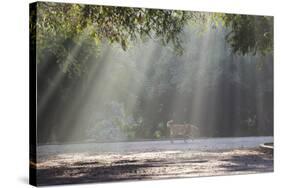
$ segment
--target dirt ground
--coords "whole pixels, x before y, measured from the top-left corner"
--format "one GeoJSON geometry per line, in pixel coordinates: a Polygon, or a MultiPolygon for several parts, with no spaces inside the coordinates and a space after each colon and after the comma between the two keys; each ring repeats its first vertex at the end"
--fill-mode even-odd
{"type": "Polygon", "coordinates": [[[42,157],[36,165],[38,172],[38,185],[44,185],[58,184],[79,183],[99,182],[108,181],[130,180],[151,179],[174,178],[221,175],[244,174],[266,172],[273,172],[273,154],[265,153],[257,148],[255,149],[245,149],[206,151],[163,151],[143,152],[107,153],[109,152],[96,154],[90,153],[68,153],[42,157]]]}

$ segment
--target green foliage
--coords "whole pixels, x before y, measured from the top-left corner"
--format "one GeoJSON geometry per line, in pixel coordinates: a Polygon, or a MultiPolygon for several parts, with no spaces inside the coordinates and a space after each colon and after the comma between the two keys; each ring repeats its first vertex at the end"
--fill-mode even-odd
{"type": "Polygon", "coordinates": [[[101,41],[106,41],[111,44],[116,43],[120,45],[125,52],[128,48],[130,42],[140,39],[145,40],[148,38],[159,40],[165,45],[169,43],[173,44],[177,53],[182,53],[181,41],[179,34],[183,31],[186,21],[192,17],[193,13],[189,12],[174,10],[162,10],[138,8],[100,6],[77,4],[71,4],[44,2],[39,2],[37,5],[37,19],[36,23],[37,29],[37,45],[39,57],[38,62],[40,62],[40,57],[42,50],[46,48],[50,49],[64,60],[72,50],[63,44],[71,39],[74,45],[80,45],[81,41],[92,41],[92,49],[96,48],[100,45],[101,41]]]}
{"type": "Polygon", "coordinates": [[[264,55],[273,51],[273,17],[263,16],[254,16],[227,14],[193,12],[176,10],[166,10],[141,8],[119,7],[88,5],[45,2],[38,2],[36,12],[31,12],[31,18],[30,31],[34,40],[36,36],[37,60],[39,64],[44,58],[44,51],[48,51],[54,54],[63,72],[72,75],[80,75],[88,68],[85,64],[90,53],[94,52],[98,55],[100,46],[105,42],[112,44],[118,44],[125,51],[135,42],[139,40],[145,41],[151,39],[159,42],[165,46],[172,46],[176,54],[183,55],[183,39],[182,34],[186,27],[194,27],[197,25],[205,26],[205,29],[212,25],[213,28],[217,28],[221,24],[229,29],[229,33],[226,37],[227,42],[229,43],[235,53],[245,54],[258,52],[264,55]],[[78,53],[83,53],[83,56],[77,57],[77,49],[83,47],[78,53]]]}
{"type": "Polygon", "coordinates": [[[244,55],[248,53],[254,54],[259,53],[265,55],[273,52],[273,17],[269,16],[262,16],[244,15],[226,14],[222,14],[217,18],[220,18],[225,26],[230,28],[230,32],[226,35],[226,39],[232,48],[235,53],[239,53],[244,55]]]}

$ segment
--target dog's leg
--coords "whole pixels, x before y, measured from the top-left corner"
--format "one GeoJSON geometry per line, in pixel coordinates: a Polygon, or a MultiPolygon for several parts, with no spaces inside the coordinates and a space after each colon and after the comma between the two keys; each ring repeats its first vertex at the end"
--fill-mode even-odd
{"type": "Polygon", "coordinates": [[[187,137],[184,133],[183,138],[184,143],[188,142],[187,141],[187,137]]]}
{"type": "Polygon", "coordinates": [[[173,134],[170,134],[170,141],[173,145],[173,134]]]}

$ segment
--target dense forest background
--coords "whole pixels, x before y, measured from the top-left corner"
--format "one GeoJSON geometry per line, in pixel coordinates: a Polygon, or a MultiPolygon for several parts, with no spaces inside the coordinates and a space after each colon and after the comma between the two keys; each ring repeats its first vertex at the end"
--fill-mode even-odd
{"type": "Polygon", "coordinates": [[[36,11],[31,13],[31,38],[36,39],[37,67],[37,134],[39,143],[62,142],[98,141],[113,141],[143,139],[164,139],[169,136],[166,124],[171,119],[179,123],[190,123],[199,127],[201,137],[219,137],[273,135],[273,17],[192,12],[182,11],[99,6],[51,3],[38,3],[36,11]]]}

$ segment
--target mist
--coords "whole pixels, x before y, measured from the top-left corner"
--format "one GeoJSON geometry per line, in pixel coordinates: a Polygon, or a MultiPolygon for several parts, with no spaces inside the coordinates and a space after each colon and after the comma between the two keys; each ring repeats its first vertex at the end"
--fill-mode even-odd
{"type": "Polygon", "coordinates": [[[85,63],[85,69],[81,72],[73,68],[78,74],[71,74],[57,62],[66,60],[65,66],[72,66],[66,62],[71,58],[78,60],[83,57],[83,51],[87,46],[83,33],[79,39],[82,45],[68,44],[72,55],[60,61],[46,52],[44,62],[37,64],[37,100],[38,112],[37,117],[38,143],[90,142],[115,142],[119,141],[153,139],[165,139],[170,136],[166,124],[170,119],[180,124],[187,123],[197,126],[200,131],[198,137],[225,137],[248,136],[273,135],[273,55],[239,55],[232,53],[231,48],[224,38],[229,31],[221,26],[215,27],[208,25],[202,32],[202,26],[192,27],[187,25],[182,37],[184,53],[178,56],[173,50],[171,45],[163,46],[160,41],[150,39],[145,42],[139,41],[133,42],[125,52],[119,45],[105,43],[104,40],[98,50],[92,52],[85,63]]]}

